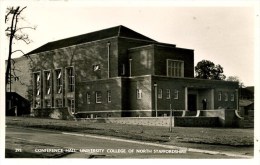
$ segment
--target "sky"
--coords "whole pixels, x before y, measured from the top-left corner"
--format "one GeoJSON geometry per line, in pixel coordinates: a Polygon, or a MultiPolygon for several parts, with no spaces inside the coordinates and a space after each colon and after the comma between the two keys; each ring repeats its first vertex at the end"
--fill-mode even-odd
{"type": "MultiPolygon", "coordinates": [[[[192,49],[194,50],[195,64],[200,61],[205,59],[221,65],[224,69],[225,76],[238,76],[243,83],[247,86],[254,86],[254,45],[256,40],[255,29],[255,12],[253,6],[219,6],[209,5],[211,6],[173,5],[129,5],[99,5],[89,5],[85,3],[79,3],[72,5],[68,5],[67,1],[58,5],[54,5],[50,3],[31,3],[25,4],[27,7],[23,15],[27,20],[20,25],[27,26],[37,26],[36,30],[28,30],[23,32],[27,32],[33,41],[30,45],[19,43],[14,44],[16,49],[21,48],[26,53],[43,45],[48,42],[91,32],[119,25],[123,25],[131,29],[157,41],[167,43],[174,44],[178,47],[192,49]]],[[[20,56],[22,54],[16,54],[12,57],[20,56]]]]}

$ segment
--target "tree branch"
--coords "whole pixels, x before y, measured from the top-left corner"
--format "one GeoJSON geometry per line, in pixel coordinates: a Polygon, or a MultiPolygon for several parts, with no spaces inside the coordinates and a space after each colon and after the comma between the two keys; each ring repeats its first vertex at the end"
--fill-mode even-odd
{"type": "Polygon", "coordinates": [[[17,52],[21,52],[24,56],[26,54],[21,50],[16,50],[12,52],[12,54],[17,52]]]}
{"type": "Polygon", "coordinates": [[[19,28],[15,30],[16,32],[20,30],[21,31],[23,29],[31,29],[36,30],[36,27],[23,27],[19,28]]]}

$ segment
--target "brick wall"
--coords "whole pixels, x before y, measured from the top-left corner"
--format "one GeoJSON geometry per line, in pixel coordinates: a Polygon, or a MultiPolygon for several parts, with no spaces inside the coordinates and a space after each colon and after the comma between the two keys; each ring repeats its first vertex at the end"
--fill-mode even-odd
{"type": "Polygon", "coordinates": [[[155,47],[154,58],[154,69],[155,69],[154,73],[155,75],[159,75],[166,76],[167,74],[167,65],[166,61],[167,59],[178,60],[184,61],[184,77],[188,77],[193,78],[194,76],[194,55],[193,50],[185,49],[170,47],[156,45],[155,47]]]}
{"type": "Polygon", "coordinates": [[[154,70],[153,60],[154,52],[154,46],[152,45],[148,46],[142,47],[141,48],[133,49],[129,50],[129,56],[132,60],[131,65],[131,72],[132,76],[150,75],[152,75],[154,70]]]}
{"type": "MultiPolygon", "coordinates": [[[[227,109],[235,109],[237,106],[237,102],[236,100],[237,96],[235,92],[239,85],[235,82],[231,82],[216,80],[191,79],[189,78],[176,78],[160,76],[152,76],[152,84],[156,83],[157,85],[157,89],[162,89],[163,91],[163,95],[162,99],[157,99],[158,106],[158,110],[160,110],[169,109],[170,105],[171,104],[172,104],[172,108],[176,110],[184,110],[185,108],[185,87],[188,87],[188,89],[193,89],[194,91],[198,91],[198,109],[202,109],[202,105],[201,101],[204,97],[206,98],[210,98],[209,95],[211,95],[211,91],[213,88],[214,92],[214,107],[210,106],[212,100],[208,99],[208,109],[217,109],[221,107],[227,109]],[[228,101],[218,101],[218,91],[221,91],[229,93],[229,97],[228,101]],[[171,91],[171,99],[166,99],[166,89],[170,89],[171,91]],[[179,95],[178,99],[174,99],[174,91],[175,89],[179,91],[179,95]],[[234,101],[231,101],[230,96],[231,93],[235,94],[234,95],[234,101]]],[[[154,109],[154,86],[152,89],[152,104],[153,108],[151,109],[154,109]]],[[[191,92],[191,90],[188,91],[191,92]]]]}
{"type": "Polygon", "coordinates": [[[131,48],[138,47],[150,44],[154,42],[141,40],[128,38],[119,37],[118,40],[118,63],[119,69],[118,67],[119,73],[118,77],[119,76],[129,76],[129,60],[130,56],[129,55],[129,50],[127,49],[131,48]],[[121,75],[120,73],[122,69],[122,64],[125,64],[125,75],[121,75]]]}
{"type": "Polygon", "coordinates": [[[115,113],[121,113],[122,108],[121,103],[122,98],[121,89],[122,84],[121,82],[121,78],[112,78],[112,79],[93,81],[83,82],[78,85],[76,100],[78,100],[77,105],[78,112],[82,112],[90,114],[94,114],[100,116],[102,112],[103,114],[104,112],[103,116],[107,117],[115,113]],[[101,92],[101,103],[96,103],[96,92],[101,92]],[[108,91],[110,91],[110,96],[111,102],[108,101],[108,91]],[[87,93],[88,93],[90,97],[90,101],[88,104],[87,99],[87,93]],[[96,113],[94,112],[92,111],[96,111],[96,113]]]}

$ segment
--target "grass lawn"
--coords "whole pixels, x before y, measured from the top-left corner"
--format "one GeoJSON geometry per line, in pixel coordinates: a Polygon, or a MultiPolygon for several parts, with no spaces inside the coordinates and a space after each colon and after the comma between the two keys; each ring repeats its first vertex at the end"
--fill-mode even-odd
{"type": "Polygon", "coordinates": [[[84,121],[71,121],[65,120],[43,119],[36,118],[14,117],[6,117],[6,124],[12,126],[16,126],[47,129],[60,131],[75,132],[80,132],[84,133],[111,136],[121,137],[123,138],[139,140],[155,142],[180,143],[188,143],[207,144],[220,145],[241,147],[244,146],[253,146],[254,142],[253,143],[254,129],[223,128],[212,128],[190,127],[174,127],[172,131],[173,132],[169,132],[169,128],[165,127],[147,126],[133,125],[129,125],[100,123],[96,123],[84,121]]]}

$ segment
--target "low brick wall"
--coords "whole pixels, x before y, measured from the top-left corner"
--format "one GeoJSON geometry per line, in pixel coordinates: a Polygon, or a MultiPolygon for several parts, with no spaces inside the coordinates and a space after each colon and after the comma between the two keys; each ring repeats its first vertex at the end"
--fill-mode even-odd
{"type": "Polygon", "coordinates": [[[68,108],[47,108],[43,109],[33,109],[33,115],[34,117],[47,118],[59,119],[66,120],[73,120],[74,118],[72,114],[70,114],[68,108]]]}
{"type": "Polygon", "coordinates": [[[216,110],[201,110],[200,113],[200,117],[217,117],[219,118],[219,122],[220,126],[225,127],[240,127],[241,124],[240,123],[241,119],[236,116],[235,111],[236,110],[228,109],[218,109],[216,110]]]}
{"type": "MultiPolygon", "coordinates": [[[[170,126],[170,117],[126,117],[122,118],[107,118],[87,119],[81,119],[88,122],[96,122],[109,123],[124,124],[137,125],[156,126],[161,126],[166,127],[170,126]]],[[[217,127],[219,126],[219,122],[218,117],[173,117],[172,120],[172,126],[175,127],[217,127]]]]}
{"type": "Polygon", "coordinates": [[[121,117],[117,118],[105,118],[89,119],[82,119],[82,120],[90,122],[97,122],[110,123],[123,124],[138,125],[155,126],[169,126],[170,122],[170,118],[168,117],[156,117],[158,118],[152,117],[121,117]]]}
{"type": "Polygon", "coordinates": [[[220,126],[219,122],[219,118],[217,117],[175,117],[174,120],[174,126],[177,127],[218,127],[220,126]]]}

